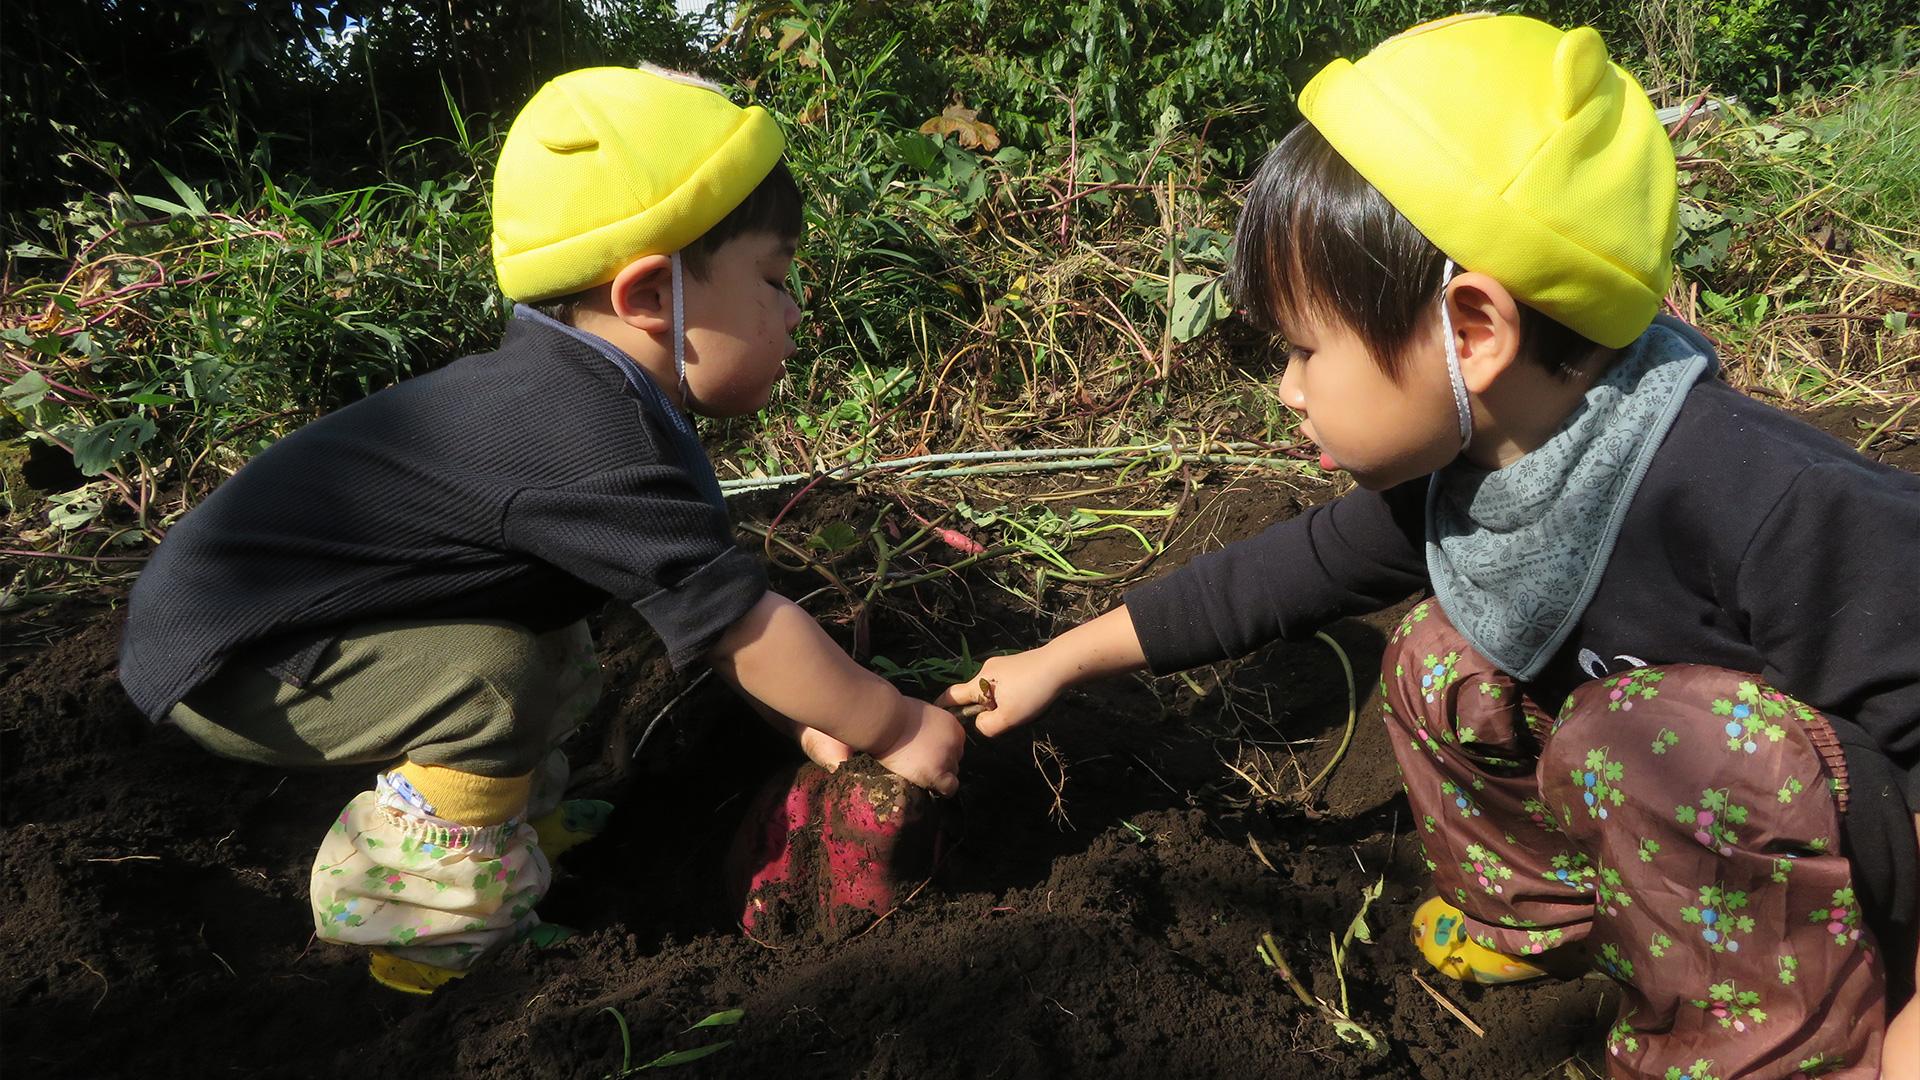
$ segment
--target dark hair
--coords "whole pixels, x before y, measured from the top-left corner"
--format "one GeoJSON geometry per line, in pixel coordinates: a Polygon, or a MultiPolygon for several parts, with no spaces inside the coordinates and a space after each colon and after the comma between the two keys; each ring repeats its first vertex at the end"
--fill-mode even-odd
{"type": "MultiPolygon", "coordinates": [[[[745,199],[705,233],[680,250],[684,271],[705,280],[713,257],[725,243],[742,235],[757,232],[770,233],[783,239],[798,239],[803,231],[803,198],[791,173],[783,161],[777,163],[745,199]]],[[[577,307],[598,287],[592,287],[572,294],[535,303],[533,308],[559,321],[570,322],[577,307]]]]}
{"type": "MultiPolygon", "coordinates": [[[[1404,351],[1436,298],[1446,256],[1346,161],[1311,123],[1301,122],[1267,155],[1249,184],[1236,232],[1230,292],[1256,326],[1281,337],[1307,314],[1332,319],[1353,330],[1389,376],[1398,379],[1404,351]]],[[[1573,376],[1600,345],[1522,302],[1520,308],[1521,354],[1562,378],[1573,376]]]]}

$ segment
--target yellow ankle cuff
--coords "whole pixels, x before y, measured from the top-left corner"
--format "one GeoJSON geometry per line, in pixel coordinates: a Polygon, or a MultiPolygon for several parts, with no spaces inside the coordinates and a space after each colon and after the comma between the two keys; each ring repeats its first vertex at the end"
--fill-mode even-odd
{"type": "Polygon", "coordinates": [[[436,817],[462,825],[484,826],[498,824],[524,811],[529,800],[532,774],[509,778],[484,777],[444,767],[407,761],[395,769],[432,808],[436,817]]]}

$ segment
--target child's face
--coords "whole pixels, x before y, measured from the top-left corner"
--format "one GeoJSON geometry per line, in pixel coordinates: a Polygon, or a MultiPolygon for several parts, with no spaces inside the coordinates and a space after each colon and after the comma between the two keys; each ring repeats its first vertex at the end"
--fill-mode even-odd
{"type": "Polygon", "coordinates": [[[1282,401],[1303,417],[1302,432],[1323,448],[1322,467],[1346,469],[1363,488],[1381,490],[1435,471],[1453,460],[1460,452],[1458,424],[1437,315],[1417,331],[1403,359],[1401,379],[1395,381],[1376,363],[1365,344],[1347,327],[1325,318],[1307,317],[1304,325],[1291,327],[1287,337],[1294,347],[1280,385],[1282,401]]]}
{"type": "Polygon", "coordinates": [[[784,361],[796,350],[791,335],[800,320],[800,311],[786,284],[793,259],[796,241],[765,232],[749,232],[725,242],[709,259],[705,278],[689,273],[683,279],[686,345],[686,375],[693,411],[716,418],[751,414],[765,405],[773,387],[784,374],[784,361]]]}

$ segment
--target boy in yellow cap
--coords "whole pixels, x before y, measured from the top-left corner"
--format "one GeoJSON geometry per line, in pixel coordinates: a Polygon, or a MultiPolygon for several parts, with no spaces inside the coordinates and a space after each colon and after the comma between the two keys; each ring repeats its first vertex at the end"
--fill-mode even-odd
{"type": "MultiPolygon", "coordinates": [[[[1920,767],[1920,478],[1891,469],[1718,381],[1713,347],[1691,326],[1657,315],[1669,285],[1677,203],[1674,157],[1649,100],[1588,27],[1567,32],[1525,17],[1468,15],[1426,24],[1319,73],[1299,99],[1305,118],[1266,159],[1249,187],[1236,239],[1235,294],[1253,320],[1286,339],[1292,351],[1279,391],[1322,450],[1321,467],[1349,471],[1359,489],[1129,592],[1123,605],[1038,649],[985,663],[995,705],[978,716],[988,735],[1025,723],[1075,681],[1145,667],[1162,673],[1222,659],[1430,589],[1390,637],[1381,668],[1382,707],[1437,893],[1414,916],[1420,953],[1452,977],[1491,984],[1597,967],[1624,989],[1607,1059],[1617,1077],[1920,1076],[1920,1006],[1902,1004],[1913,984],[1920,767]]],[[[975,681],[949,688],[942,703],[969,705],[984,695],[975,681]]]]}
{"type": "Polygon", "coordinates": [[[566,762],[555,748],[598,696],[599,673],[582,619],[611,597],[633,606],[660,636],[675,667],[707,662],[823,765],[866,750],[908,781],[951,793],[964,736],[952,714],[909,698],[853,662],[799,607],[769,590],[763,567],[734,544],[727,510],[690,416],[742,416],[760,409],[782,373],[799,313],[786,282],[802,226],[800,193],[780,160],[784,137],[764,109],[737,107],[709,83],[650,69],[598,68],[569,72],[542,87],[510,128],[495,175],[493,254],[502,289],[519,304],[500,347],[382,391],[295,432],[261,453],[170,531],[133,590],[121,652],[122,684],[150,719],[169,719],[217,754],[279,766],[377,766],[376,786],[351,800],[324,839],[313,869],[310,900],[321,939],[371,948],[374,978],[398,989],[428,993],[501,943],[539,934],[534,908],[550,884],[549,857],[598,828],[605,804],[559,806],[566,762]]]}

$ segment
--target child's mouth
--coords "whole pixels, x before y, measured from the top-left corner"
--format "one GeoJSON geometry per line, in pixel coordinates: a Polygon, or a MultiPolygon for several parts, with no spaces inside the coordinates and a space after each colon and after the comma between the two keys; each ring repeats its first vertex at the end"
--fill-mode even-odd
{"type": "Polygon", "coordinates": [[[1337,471],[1339,467],[1332,457],[1324,451],[1321,451],[1318,461],[1319,467],[1324,471],[1328,472],[1337,471]]]}

